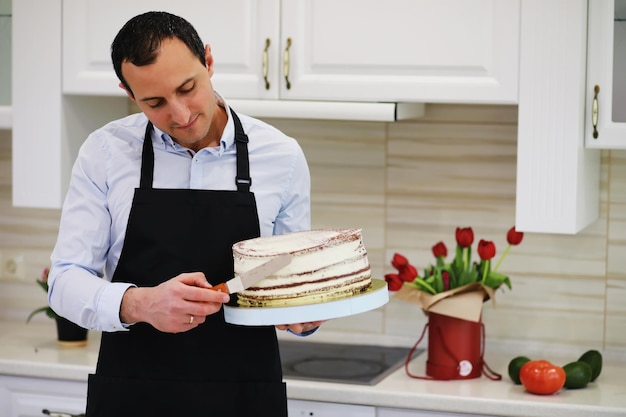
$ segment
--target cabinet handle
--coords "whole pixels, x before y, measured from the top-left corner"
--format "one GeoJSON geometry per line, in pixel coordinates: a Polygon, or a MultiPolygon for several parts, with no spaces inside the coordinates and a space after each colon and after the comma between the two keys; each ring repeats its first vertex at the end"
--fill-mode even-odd
{"type": "Polygon", "coordinates": [[[291,38],[287,38],[285,50],[284,55],[283,66],[284,64],[284,72],[286,84],[286,88],[289,89],[291,88],[291,84],[289,80],[290,63],[290,59],[289,50],[291,46],[292,41],[291,38]]]}
{"type": "Polygon", "coordinates": [[[43,409],[42,412],[45,416],[46,415],[53,417],[85,417],[85,413],[79,414],[73,414],[61,412],[51,411],[47,409],[43,409]]]}
{"type": "Polygon", "coordinates": [[[593,129],[593,138],[596,139],[598,138],[598,132],[597,128],[598,124],[598,117],[599,109],[598,100],[598,96],[600,89],[599,85],[595,85],[594,90],[594,96],[592,104],[592,108],[591,113],[593,129]]]}
{"type": "Polygon", "coordinates": [[[268,78],[269,67],[268,60],[268,52],[270,44],[270,39],[266,38],[265,46],[262,59],[262,68],[266,91],[270,89],[270,84],[268,78]]]}

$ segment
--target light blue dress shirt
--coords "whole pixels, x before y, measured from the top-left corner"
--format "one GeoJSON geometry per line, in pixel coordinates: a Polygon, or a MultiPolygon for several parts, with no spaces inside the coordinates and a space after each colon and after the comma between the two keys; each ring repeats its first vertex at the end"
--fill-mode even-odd
{"type": "MultiPolygon", "coordinates": [[[[69,189],[62,211],[58,239],[51,257],[49,302],[54,311],[86,328],[103,331],[126,330],[119,317],[122,295],[132,283],[110,283],[122,250],[126,228],[135,188],[139,186],[142,147],[147,119],[141,112],[110,123],[92,133],[83,144],[73,167],[69,189]]],[[[266,123],[244,115],[239,115],[244,130],[249,138],[250,175],[252,179],[251,190],[255,195],[262,236],[310,229],[310,175],[304,154],[297,142],[266,123]]],[[[225,190],[235,190],[236,155],[232,117],[227,109],[228,118],[219,147],[202,149],[196,153],[175,143],[168,135],[155,128],[152,135],[155,157],[154,188],[225,190]]],[[[163,210],[161,222],[177,222],[177,213],[163,210]]]]}

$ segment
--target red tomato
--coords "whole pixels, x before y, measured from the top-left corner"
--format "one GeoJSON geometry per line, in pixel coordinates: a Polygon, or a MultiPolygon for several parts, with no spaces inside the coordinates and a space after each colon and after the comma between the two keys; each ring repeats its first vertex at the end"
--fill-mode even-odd
{"type": "Polygon", "coordinates": [[[566,374],[562,367],[557,366],[546,360],[534,360],[524,364],[520,370],[520,378],[521,382],[527,391],[536,394],[546,395],[555,393],[563,387],[566,379],[566,374]]]}

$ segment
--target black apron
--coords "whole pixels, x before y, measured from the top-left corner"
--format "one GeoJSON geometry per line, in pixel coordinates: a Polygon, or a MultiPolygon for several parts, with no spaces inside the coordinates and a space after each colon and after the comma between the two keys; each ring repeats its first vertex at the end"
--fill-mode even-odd
{"type": "MultiPolygon", "coordinates": [[[[287,416],[286,388],[283,382],[275,328],[267,326],[254,327],[236,326],[224,322],[223,310],[206,318],[206,322],[191,331],[175,334],[160,332],[147,323],[137,323],[127,332],[103,332],[96,372],[89,376],[87,417],[162,416],[287,416]]],[[[148,123],[144,140],[140,186],[134,193],[123,249],[112,281],[133,283],[140,287],[155,286],[181,273],[202,271],[213,286],[233,276],[232,246],[235,242],[260,236],[255,197],[249,190],[250,184],[247,137],[236,114],[231,111],[234,122],[237,157],[237,191],[170,189],[152,189],[154,155],[151,136],[152,124],[148,123]]]]}

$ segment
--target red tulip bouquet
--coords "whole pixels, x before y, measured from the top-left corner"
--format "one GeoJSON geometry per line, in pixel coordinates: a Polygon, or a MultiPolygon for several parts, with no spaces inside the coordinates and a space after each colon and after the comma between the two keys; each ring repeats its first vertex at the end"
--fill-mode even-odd
{"type": "Polygon", "coordinates": [[[511,284],[509,277],[497,272],[503,260],[513,246],[520,244],[523,238],[523,233],[516,231],[514,226],[507,233],[508,245],[497,264],[492,269],[492,261],[496,253],[496,246],[492,241],[480,240],[477,246],[477,251],[481,261],[472,263],[472,246],[474,239],[474,233],[472,228],[456,228],[456,246],[455,257],[447,264],[445,260],[448,254],[447,246],[441,241],[432,247],[432,253],[436,260],[435,264],[426,268],[422,276],[420,276],[417,269],[410,263],[406,257],[398,253],[394,254],[391,263],[399,272],[384,275],[390,291],[397,291],[404,285],[408,285],[433,295],[472,283],[480,283],[495,290],[504,283],[510,290],[511,284]]]}
{"type": "MultiPolygon", "coordinates": [[[[511,289],[512,285],[508,276],[498,272],[500,266],[512,247],[521,244],[524,233],[516,231],[515,226],[509,229],[507,235],[508,245],[496,264],[492,267],[492,262],[496,254],[496,247],[494,242],[481,239],[478,243],[476,249],[480,260],[472,262],[472,245],[474,241],[474,233],[471,227],[462,228],[458,227],[455,234],[456,240],[456,248],[454,258],[449,262],[445,261],[449,251],[442,240],[432,247],[432,252],[436,262],[424,269],[422,274],[412,265],[406,257],[398,253],[394,254],[391,264],[398,272],[384,275],[390,291],[396,291],[399,298],[421,305],[424,310],[428,311],[431,306],[448,297],[472,291],[482,291],[481,302],[493,297],[493,292],[503,285],[511,289]]],[[[476,319],[479,313],[473,312],[467,314],[476,319]]]]}
{"type": "Polygon", "coordinates": [[[483,346],[485,331],[482,325],[482,305],[488,298],[494,300],[494,291],[504,285],[510,289],[511,283],[509,277],[497,272],[502,262],[512,247],[521,243],[524,235],[513,227],[507,233],[508,245],[496,265],[492,268],[492,262],[496,254],[496,247],[492,241],[480,240],[477,246],[477,252],[480,260],[472,262],[472,245],[474,241],[474,231],[469,228],[456,228],[456,249],[454,257],[450,262],[445,261],[449,251],[443,242],[439,242],[432,247],[435,263],[425,268],[422,275],[402,254],[395,253],[391,263],[398,272],[385,275],[389,290],[396,291],[396,297],[413,304],[419,305],[428,316],[428,322],[424,327],[421,335],[411,350],[405,366],[407,374],[414,378],[441,379],[445,380],[475,378],[483,374],[494,380],[501,379],[501,375],[494,372],[486,365],[483,356],[483,346]],[[408,360],[425,335],[428,329],[428,359],[426,365],[427,377],[411,374],[408,364],[408,360]]]}

